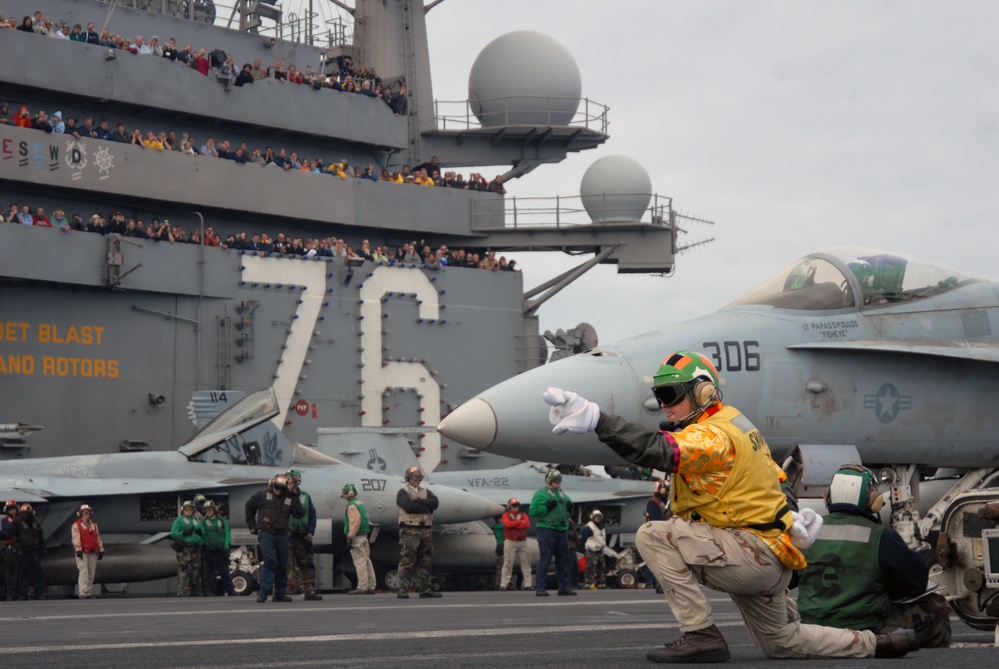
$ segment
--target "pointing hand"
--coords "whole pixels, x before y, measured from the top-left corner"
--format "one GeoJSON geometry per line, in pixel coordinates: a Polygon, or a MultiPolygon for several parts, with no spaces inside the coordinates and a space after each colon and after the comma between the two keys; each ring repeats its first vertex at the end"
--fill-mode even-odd
{"type": "Polygon", "coordinates": [[[571,391],[550,387],[542,396],[551,407],[549,417],[550,423],[554,426],[553,433],[559,435],[568,431],[577,434],[583,434],[595,430],[600,417],[600,410],[597,404],[591,402],[571,391]]]}

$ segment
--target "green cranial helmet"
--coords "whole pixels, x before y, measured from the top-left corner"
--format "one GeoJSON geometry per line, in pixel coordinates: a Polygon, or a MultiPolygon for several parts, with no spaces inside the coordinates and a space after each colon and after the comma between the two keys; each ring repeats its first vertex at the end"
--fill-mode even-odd
{"type": "Polygon", "coordinates": [[[189,507],[192,509],[196,508],[195,507],[194,503],[190,500],[185,500],[182,504],[182,510],[189,507]]]}
{"type": "Polygon", "coordinates": [[[205,495],[201,494],[197,494],[193,499],[193,504],[196,506],[203,505],[206,501],[205,495]]]}
{"type": "Polygon", "coordinates": [[[295,485],[300,485],[302,480],[302,475],[298,470],[292,469],[287,474],[291,479],[295,485]]]}
{"type": "Polygon", "coordinates": [[[348,499],[352,498],[357,496],[357,490],[355,484],[349,483],[342,487],[341,493],[341,497],[348,499]]]}
{"type": "Polygon", "coordinates": [[[213,501],[207,500],[204,504],[203,508],[206,512],[209,510],[215,511],[217,509],[213,501]]]}
{"type": "Polygon", "coordinates": [[[691,382],[697,379],[701,379],[712,382],[716,387],[720,385],[717,370],[708,358],[698,352],[687,350],[681,350],[670,354],[664,359],[654,377],[654,387],[691,382]]]}
{"type": "Polygon", "coordinates": [[[548,486],[553,482],[560,483],[562,479],[562,475],[560,471],[556,469],[550,469],[546,474],[545,478],[545,482],[548,486]]]}

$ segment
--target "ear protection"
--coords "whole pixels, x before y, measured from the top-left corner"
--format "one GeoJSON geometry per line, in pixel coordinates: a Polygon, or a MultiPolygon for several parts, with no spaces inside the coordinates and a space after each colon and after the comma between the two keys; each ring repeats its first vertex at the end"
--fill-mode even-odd
{"type": "Polygon", "coordinates": [[[712,382],[705,380],[698,380],[694,386],[691,395],[698,408],[703,408],[719,402],[721,398],[719,389],[712,382]]]}
{"type": "Polygon", "coordinates": [[[876,515],[884,505],[884,497],[878,487],[878,479],[870,469],[857,464],[845,464],[837,471],[824,497],[827,508],[833,503],[847,503],[855,505],[876,515]]]}

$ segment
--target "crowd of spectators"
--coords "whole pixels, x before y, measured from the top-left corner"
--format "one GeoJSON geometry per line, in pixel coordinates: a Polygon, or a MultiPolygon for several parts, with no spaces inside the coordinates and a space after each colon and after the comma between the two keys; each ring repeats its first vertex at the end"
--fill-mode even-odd
{"type": "Polygon", "coordinates": [[[79,214],[67,215],[63,209],[57,206],[48,217],[43,207],[11,202],[6,213],[0,214],[0,219],[7,223],[99,234],[119,234],[124,237],[162,242],[195,244],[279,257],[300,257],[304,259],[335,258],[360,259],[385,263],[421,264],[431,269],[446,267],[461,267],[500,271],[518,271],[515,259],[508,262],[504,256],[497,258],[495,251],[487,251],[484,256],[463,249],[451,250],[445,245],[434,248],[424,240],[404,243],[393,251],[387,244],[373,247],[365,238],[356,249],[343,240],[332,236],[324,238],[306,238],[278,233],[272,238],[264,232],[230,234],[223,238],[211,225],[205,228],[204,237],[198,228],[187,233],[181,226],[171,224],[169,220],[152,217],[147,225],[140,216],[128,217],[120,210],[107,217],[94,212],[86,222],[79,214]]]}
{"type": "MultiPolygon", "coordinates": [[[[129,129],[119,120],[113,130],[106,119],[64,117],[60,110],[50,116],[42,109],[33,113],[23,103],[13,115],[6,103],[0,103],[0,124],[10,124],[51,133],[69,134],[78,139],[89,138],[120,142],[155,150],[177,151],[188,155],[227,159],[239,164],[251,163],[289,170],[329,174],[345,179],[349,177],[402,184],[444,187],[506,194],[500,175],[488,182],[480,173],[472,173],[467,179],[454,171],[442,171],[436,156],[418,166],[403,165],[397,172],[378,168],[373,164],[352,167],[345,158],[335,161],[321,158],[309,159],[280,147],[276,152],[270,146],[250,148],[247,143],[207,138],[204,143],[184,132],[179,136],[172,130],[147,131],[144,135],[140,128],[129,129]]],[[[409,113],[405,84],[394,92],[382,82],[375,69],[361,65],[355,66],[349,57],[338,57],[334,74],[328,76],[309,67],[304,71],[278,60],[269,68],[263,67],[258,59],[246,64],[236,74],[233,57],[217,50],[210,52],[203,48],[196,50],[189,44],[180,50],[172,37],[162,46],[158,37],[152,36],[147,44],[141,35],[132,40],[111,34],[106,27],[99,34],[93,22],[87,24],[86,30],[79,24],[57,26],[53,20],[37,10],[33,16],[25,16],[19,25],[13,17],[4,21],[0,13],[0,28],[10,28],[58,39],[62,38],[175,61],[207,75],[212,70],[227,83],[243,86],[265,78],[272,78],[283,83],[309,84],[318,89],[325,88],[379,98],[399,116],[409,113]]]]}
{"type": "Polygon", "coordinates": [[[353,93],[379,99],[397,115],[405,116],[408,112],[408,97],[402,84],[395,90],[383,83],[375,68],[354,64],[350,57],[344,56],[337,58],[335,68],[329,67],[330,74],[314,70],[310,65],[304,71],[291,64],[286,65],[277,59],[271,67],[263,67],[259,58],[237,69],[233,56],[218,49],[194,48],[189,42],[181,49],[173,36],[161,44],[158,36],[151,36],[148,42],[139,34],[132,39],[112,34],[107,27],[98,32],[94,22],[88,22],[85,30],[79,22],[71,26],[65,22],[58,23],[38,10],[32,16],[25,16],[19,25],[14,17],[4,20],[0,13],[0,29],[7,28],[49,37],[90,44],[138,55],[146,55],[163,58],[180,64],[207,76],[211,74],[229,90],[232,85],[243,86],[265,78],[272,78],[283,83],[307,84],[317,90],[328,89],[341,92],[353,93]]]}
{"type": "Polygon", "coordinates": [[[23,103],[13,115],[7,102],[0,102],[0,123],[52,133],[71,135],[77,139],[91,138],[124,143],[160,151],[176,151],[187,155],[226,159],[239,164],[250,163],[284,169],[333,175],[342,179],[357,178],[380,182],[442,187],[507,194],[500,174],[489,182],[479,173],[473,173],[467,178],[454,171],[442,171],[436,156],[414,168],[405,163],[399,171],[379,170],[373,163],[363,167],[350,165],[346,158],[328,162],[320,156],[312,160],[300,157],[297,152],[280,148],[275,152],[272,146],[249,148],[246,142],[235,143],[226,139],[216,143],[210,136],[199,146],[197,139],[183,131],[179,137],[174,130],[146,131],[145,136],[139,127],[128,130],[124,122],[118,121],[113,131],[105,117],[95,123],[92,117],[77,118],[72,116],[64,117],[60,110],[49,116],[43,109],[33,113],[23,103]]]}

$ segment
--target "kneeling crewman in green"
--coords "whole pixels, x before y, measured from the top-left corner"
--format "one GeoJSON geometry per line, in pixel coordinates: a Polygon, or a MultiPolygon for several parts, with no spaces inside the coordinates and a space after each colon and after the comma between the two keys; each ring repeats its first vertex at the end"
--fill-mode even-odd
{"type": "Polygon", "coordinates": [[[347,500],[347,507],[345,511],[344,526],[347,541],[357,576],[357,588],[348,592],[349,595],[367,594],[371,595],[375,594],[375,573],[370,557],[369,535],[371,530],[365,505],[357,497],[357,490],[355,484],[349,483],[342,487],[341,497],[347,500]]]}
{"type": "Polygon", "coordinates": [[[171,528],[171,537],[182,548],[177,552],[178,568],[178,596],[197,596],[201,594],[201,551],[203,543],[203,523],[195,515],[195,506],[192,501],[188,500],[183,502],[181,515],[176,518],[171,528]]]}
{"type": "Polygon", "coordinates": [[[302,476],[298,470],[291,470],[287,473],[291,481],[291,493],[298,496],[305,514],[302,518],[292,518],[289,522],[289,549],[291,560],[296,566],[301,576],[301,582],[305,601],[322,600],[322,596],[317,593],[316,571],[313,556],[313,538],[317,524],[316,509],[309,494],[300,488],[302,476]]]}
{"type": "Polygon", "coordinates": [[[928,582],[928,567],[920,555],[910,550],[895,530],[882,526],[877,515],[885,500],[878,490],[876,477],[868,468],[852,464],[841,467],[834,476],[826,497],[829,511],[813,545],[803,551],[809,565],[800,573],[798,606],[803,622],[842,628],[871,630],[879,635],[897,628],[914,628],[921,647],[948,647],[951,636],[949,606],[943,596],[937,593],[925,594],[928,582]],[[893,600],[910,600],[906,603],[894,603],[893,600]]]}
{"type": "Polygon", "coordinates": [[[407,469],[404,480],[407,484],[398,492],[396,501],[399,511],[400,562],[398,568],[400,582],[399,599],[409,599],[408,589],[413,581],[418,581],[420,592],[420,598],[434,598],[441,597],[441,593],[433,591],[431,587],[431,572],[433,553],[432,524],[432,514],[438,507],[439,501],[433,492],[419,485],[423,478],[420,468],[414,466],[407,469]]]}

